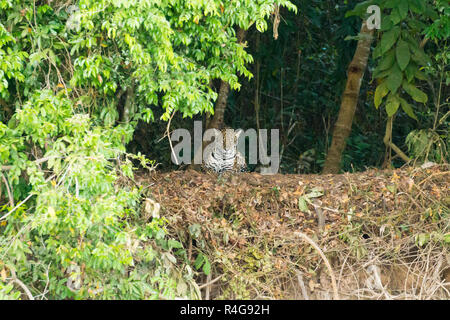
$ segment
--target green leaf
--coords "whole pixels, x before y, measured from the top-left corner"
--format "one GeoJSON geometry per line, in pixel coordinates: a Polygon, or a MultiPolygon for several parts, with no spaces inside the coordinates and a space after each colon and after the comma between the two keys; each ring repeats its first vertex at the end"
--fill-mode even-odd
{"type": "Polygon", "coordinates": [[[427,17],[434,21],[435,20],[439,19],[439,16],[431,5],[429,5],[425,4],[426,8],[425,7],[425,12],[423,12],[427,17]]]}
{"type": "Polygon", "coordinates": [[[392,67],[395,61],[395,51],[393,50],[391,50],[382,58],[379,64],[375,70],[375,72],[378,72],[386,70],[392,67]]]}
{"type": "Polygon", "coordinates": [[[429,234],[422,233],[416,236],[416,241],[418,245],[422,247],[423,246],[428,242],[430,237],[429,234]]]}
{"type": "Polygon", "coordinates": [[[305,198],[306,197],[299,197],[298,202],[298,204],[300,211],[307,213],[309,213],[309,210],[307,202],[305,198]]]}
{"type": "Polygon", "coordinates": [[[168,242],[169,249],[174,248],[176,249],[181,248],[183,247],[181,243],[180,242],[175,240],[169,239],[168,242]]]}
{"type": "Polygon", "coordinates": [[[450,233],[446,234],[444,236],[444,242],[450,244],[450,233]]]}
{"type": "Polygon", "coordinates": [[[376,59],[382,56],[381,45],[377,45],[374,49],[372,55],[373,59],[376,59]]]}
{"type": "Polygon", "coordinates": [[[356,5],[353,10],[351,10],[347,11],[345,17],[356,16],[362,17],[366,12],[368,7],[371,3],[372,1],[368,0],[370,1],[364,1],[360,3],[356,4],[356,5]]]}
{"type": "Polygon", "coordinates": [[[391,70],[387,70],[381,71],[377,69],[375,69],[373,74],[373,78],[382,79],[386,78],[389,74],[390,74],[391,70]]]}
{"type": "Polygon", "coordinates": [[[381,104],[384,97],[388,94],[389,90],[386,85],[386,82],[384,82],[377,86],[374,96],[375,107],[378,109],[381,104]]]}
{"type": "Polygon", "coordinates": [[[427,28],[427,25],[422,22],[418,20],[416,20],[410,19],[408,22],[409,27],[415,32],[421,32],[427,28]]]}
{"type": "Polygon", "coordinates": [[[398,8],[397,6],[401,19],[403,20],[407,17],[408,11],[408,1],[406,0],[402,0],[398,1],[398,8]]]}
{"type": "Polygon", "coordinates": [[[386,187],[392,194],[396,194],[397,190],[397,189],[396,185],[389,185],[386,187]]]}
{"type": "Polygon", "coordinates": [[[403,82],[403,89],[416,101],[424,104],[428,101],[428,97],[426,93],[425,93],[419,89],[414,85],[406,82],[403,82]]]}
{"type": "Polygon", "coordinates": [[[386,104],[386,111],[389,117],[392,117],[397,111],[400,105],[400,102],[397,96],[390,94],[388,100],[386,104]]]}
{"type": "Polygon", "coordinates": [[[205,261],[205,257],[204,255],[200,253],[197,257],[194,263],[194,266],[198,271],[205,261]]]}
{"type": "Polygon", "coordinates": [[[401,106],[404,112],[410,117],[418,121],[418,120],[415,114],[414,113],[413,108],[411,106],[405,99],[401,98],[400,99],[401,106]]]}
{"type": "Polygon", "coordinates": [[[211,271],[211,266],[209,261],[205,256],[205,262],[202,269],[205,274],[205,275],[209,275],[211,271]]]}
{"type": "Polygon", "coordinates": [[[409,6],[410,6],[412,11],[419,14],[423,12],[425,9],[424,4],[421,2],[424,0],[409,0],[409,6]]]}
{"type": "Polygon", "coordinates": [[[392,93],[396,93],[398,89],[401,85],[403,80],[403,75],[400,69],[397,64],[391,69],[392,71],[388,77],[386,82],[387,86],[392,93]]]}
{"type": "Polygon", "coordinates": [[[304,196],[308,198],[308,199],[320,197],[324,194],[323,191],[323,189],[319,187],[314,187],[309,193],[304,196]]]}
{"type": "Polygon", "coordinates": [[[400,40],[397,44],[396,52],[396,56],[398,64],[401,70],[404,71],[410,62],[411,56],[408,43],[402,40],[400,40]]]}
{"type": "Polygon", "coordinates": [[[410,46],[411,49],[413,53],[412,58],[413,60],[422,65],[425,65],[432,64],[432,62],[428,55],[420,48],[412,46],[410,46]]]}
{"type": "MultiPolygon", "coordinates": [[[[402,17],[401,16],[398,8],[394,8],[391,13],[390,18],[394,25],[396,25],[402,21],[402,17]]],[[[399,0],[402,1],[404,0],[399,0]]]]}
{"type": "Polygon", "coordinates": [[[423,72],[417,69],[416,70],[415,77],[420,80],[426,81],[428,80],[428,76],[423,72]]]}
{"type": "Polygon", "coordinates": [[[394,27],[394,28],[384,33],[381,39],[381,49],[383,54],[389,51],[397,40],[400,33],[400,28],[398,27],[394,27]]]}
{"type": "Polygon", "coordinates": [[[392,29],[394,25],[393,25],[392,21],[389,16],[385,15],[383,15],[381,21],[381,26],[380,31],[384,32],[392,29]]]}
{"type": "Polygon", "coordinates": [[[413,80],[415,75],[418,68],[417,64],[416,64],[413,62],[409,64],[405,70],[405,73],[407,81],[410,82],[413,80]]]}

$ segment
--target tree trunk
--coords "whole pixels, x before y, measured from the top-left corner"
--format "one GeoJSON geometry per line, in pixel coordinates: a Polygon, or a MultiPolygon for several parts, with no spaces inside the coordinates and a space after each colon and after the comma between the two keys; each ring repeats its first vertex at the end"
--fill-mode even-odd
{"type": "Polygon", "coordinates": [[[230,86],[227,82],[222,80],[221,82],[217,100],[212,121],[209,122],[209,126],[208,129],[213,128],[221,130],[223,128],[224,124],[224,115],[227,104],[227,101],[230,90],[230,86]]]}
{"type": "Polygon", "coordinates": [[[131,119],[135,112],[134,107],[135,109],[134,101],[135,99],[134,84],[131,84],[126,90],[126,100],[123,109],[121,120],[124,123],[129,123],[131,119]]]}
{"type": "Polygon", "coordinates": [[[361,85],[363,76],[366,69],[371,46],[373,39],[373,30],[368,29],[364,20],[359,36],[361,37],[358,43],[353,59],[348,68],[348,76],[345,90],[343,94],[339,114],[333,132],[332,143],[328,152],[323,171],[324,174],[336,174],[340,172],[342,154],[346,145],[346,140],[350,134],[353,120],[357,105],[361,85]]]}

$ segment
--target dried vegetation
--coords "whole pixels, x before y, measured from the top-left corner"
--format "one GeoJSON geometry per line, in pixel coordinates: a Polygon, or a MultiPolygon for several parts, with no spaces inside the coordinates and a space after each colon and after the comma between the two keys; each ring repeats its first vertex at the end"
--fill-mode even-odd
{"type": "Polygon", "coordinates": [[[363,173],[332,175],[284,175],[264,176],[254,173],[218,176],[189,171],[178,171],[140,176],[137,182],[146,188],[147,196],[161,204],[161,215],[168,220],[169,232],[184,244],[186,259],[199,269],[196,280],[205,299],[450,299],[450,278],[449,173],[448,166],[435,166],[427,169],[409,168],[389,171],[369,170],[363,173]]]}

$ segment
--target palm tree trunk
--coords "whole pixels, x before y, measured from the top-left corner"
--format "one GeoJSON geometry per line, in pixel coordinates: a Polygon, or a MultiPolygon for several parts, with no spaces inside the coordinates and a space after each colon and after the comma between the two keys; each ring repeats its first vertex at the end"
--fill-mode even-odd
{"type": "Polygon", "coordinates": [[[361,85],[363,76],[366,69],[371,46],[373,39],[373,30],[368,29],[364,20],[359,36],[361,37],[358,43],[353,59],[348,68],[348,76],[345,90],[343,94],[338,118],[333,131],[332,143],[328,152],[323,171],[324,174],[334,174],[339,173],[341,166],[341,162],[342,154],[346,146],[346,140],[350,134],[353,120],[357,105],[361,85]]]}

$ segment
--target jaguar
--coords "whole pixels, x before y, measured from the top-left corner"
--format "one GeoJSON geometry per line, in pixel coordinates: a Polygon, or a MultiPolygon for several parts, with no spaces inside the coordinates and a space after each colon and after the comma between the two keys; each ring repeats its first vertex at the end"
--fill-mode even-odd
{"type": "Polygon", "coordinates": [[[226,172],[231,172],[236,173],[246,171],[246,166],[245,157],[237,150],[238,138],[244,132],[241,130],[236,130],[229,128],[225,128],[220,131],[221,135],[218,135],[219,139],[222,138],[222,144],[220,140],[214,141],[211,150],[205,158],[203,164],[206,171],[212,171],[220,174],[226,172]]]}

